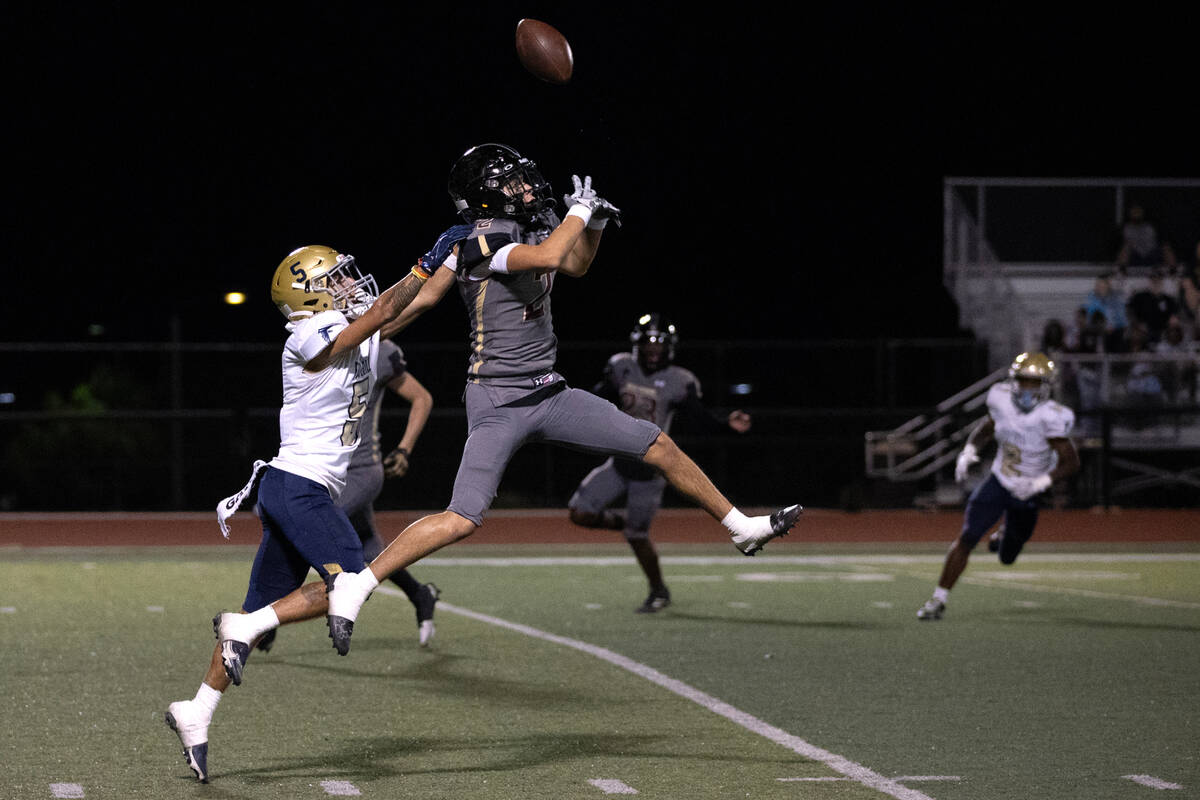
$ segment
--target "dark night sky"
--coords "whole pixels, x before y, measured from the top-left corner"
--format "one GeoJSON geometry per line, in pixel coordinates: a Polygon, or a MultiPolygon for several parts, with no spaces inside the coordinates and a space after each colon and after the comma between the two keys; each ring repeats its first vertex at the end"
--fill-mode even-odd
{"type": "MultiPolygon", "coordinates": [[[[480,141],[505,141],[536,160],[561,194],[572,172],[591,174],[599,191],[625,210],[625,226],[608,232],[592,272],[581,281],[560,281],[555,296],[556,324],[561,338],[619,338],[645,309],[667,309],[694,339],[955,336],[953,308],[941,287],[941,182],[943,175],[1180,177],[1196,174],[1194,110],[1197,66],[1193,27],[1164,10],[1097,20],[1029,5],[957,4],[939,9],[857,4],[758,12],[666,4],[493,3],[485,10],[458,3],[404,4],[132,4],[31,5],[9,27],[8,173],[10,277],[16,280],[18,340],[85,340],[88,324],[104,323],[109,339],[163,339],[171,311],[181,314],[185,339],[278,341],[284,332],[265,290],[276,263],[295,246],[321,242],[350,253],[387,285],[454,219],[444,180],[457,154],[480,141]],[[568,35],[577,63],[569,86],[540,84],[516,63],[512,32],[522,16],[546,20],[568,35]],[[248,292],[250,305],[224,309],[218,299],[229,288],[248,292]],[[48,290],[66,297],[38,303],[48,290]]],[[[453,297],[408,332],[415,340],[454,339],[465,335],[465,315],[453,297]]]]}

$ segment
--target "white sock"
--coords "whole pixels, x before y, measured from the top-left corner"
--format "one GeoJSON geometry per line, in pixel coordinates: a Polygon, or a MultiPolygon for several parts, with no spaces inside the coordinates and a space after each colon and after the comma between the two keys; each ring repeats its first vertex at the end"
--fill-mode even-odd
{"type": "Polygon", "coordinates": [[[940,586],[935,588],[933,594],[933,598],[944,604],[948,601],[948,596],[949,590],[940,586]]]}
{"type": "Polygon", "coordinates": [[[769,516],[748,517],[735,507],[720,522],[734,535],[760,535],[770,530],[769,516]]]}
{"type": "Polygon", "coordinates": [[[278,617],[271,604],[254,612],[248,613],[246,622],[252,626],[253,631],[251,639],[255,638],[272,629],[279,627],[280,622],[278,617]]]}
{"type": "Polygon", "coordinates": [[[222,692],[219,691],[205,683],[202,683],[193,700],[197,704],[202,708],[206,710],[210,720],[222,696],[222,692]]]}
{"type": "Polygon", "coordinates": [[[372,591],[379,585],[379,581],[369,567],[356,574],[361,582],[372,591]]]}

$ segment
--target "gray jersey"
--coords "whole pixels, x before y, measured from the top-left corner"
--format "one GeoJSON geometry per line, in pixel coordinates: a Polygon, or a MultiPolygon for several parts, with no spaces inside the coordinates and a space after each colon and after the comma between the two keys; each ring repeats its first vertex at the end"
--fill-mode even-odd
{"type": "Polygon", "coordinates": [[[545,239],[560,222],[554,212],[545,212],[534,224],[526,225],[507,219],[478,220],[472,234],[460,246],[457,271],[459,288],[469,316],[471,348],[467,381],[499,387],[534,390],[561,379],[552,375],[556,358],[557,340],[553,330],[550,296],[555,275],[553,271],[536,270],[514,273],[494,272],[490,267],[496,252],[507,245],[520,244],[536,245],[545,239]]]}
{"type": "Polygon", "coordinates": [[[610,391],[615,393],[619,407],[629,415],[655,423],[664,432],[668,432],[677,409],[683,406],[692,393],[698,400],[701,396],[700,383],[692,372],[680,366],[671,365],[647,375],[631,352],[622,352],[611,357],[605,367],[604,378],[609,385],[610,391]]]}
{"type": "Polygon", "coordinates": [[[350,463],[351,467],[381,463],[381,437],[379,429],[379,419],[383,396],[390,391],[387,384],[393,379],[406,373],[407,367],[402,350],[390,340],[381,339],[377,365],[377,377],[370,394],[360,427],[360,442],[352,455],[350,463]]]}

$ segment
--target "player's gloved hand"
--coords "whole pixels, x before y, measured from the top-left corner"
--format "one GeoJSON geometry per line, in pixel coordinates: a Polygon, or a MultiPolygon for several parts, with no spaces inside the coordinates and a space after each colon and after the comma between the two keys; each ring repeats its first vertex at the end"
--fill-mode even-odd
{"type": "Polygon", "coordinates": [[[573,193],[563,195],[564,203],[568,210],[574,205],[580,204],[586,206],[589,210],[594,211],[595,207],[594,203],[597,199],[597,195],[591,184],[592,180],[590,176],[585,176],[582,182],[578,175],[572,175],[573,193]]]}
{"type": "Polygon", "coordinates": [[[596,206],[588,227],[595,229],[603,228],[610,219],[615,222],[618,227],[621,227],[620,210],[602,197],[595,200],[596,206]]]}
{"type": "Polygon", "coordinates": [[[1048,473],[1044,473],[1032,478],[1025,478],[1021,479],[1019,484],[1012,492],[1017,498],[1023,501],[1031,498],[1049,489],[1052,484],[1052,479],[1048,473]]]}
{"type": "Polygon", "coordinates": [[[977,448],[969,442],[964,447],[962,451],[957,458],[955,470],[955,482],[962,483],[966,481],[970,467],[980,460],[978,455],[977,448]]]}
{"type": "Polygon", "coordinates": [[[403,477],[407,472],[409,468],[409,458],[410,454],[408,450],[402,447],[397,447],[386,456],[383,462],[384,472],[386,477],[403,477]]]}
{"type": "Polygon", "coordinates": [[[470,235],[475,226],[466,224],[454,225],[442,233],[431,249],[420,257],[414,269],[419,271],[427,277],[431,276],[446,260],[451,254],[455,245],[470,235]]]}

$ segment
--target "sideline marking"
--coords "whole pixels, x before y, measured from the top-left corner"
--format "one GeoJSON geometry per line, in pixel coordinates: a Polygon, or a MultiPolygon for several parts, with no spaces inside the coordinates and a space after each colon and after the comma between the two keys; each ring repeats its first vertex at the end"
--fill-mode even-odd
{"type": "Polygon", "coordinates": [[[326,780],[319,783],[321,787],[327,794],[335,796],[360,796],[362,792],[349,781],[333,780],[326,780]]]}
{"type": "Polygon", "coordinates": [[[17,610],[15,606],[4,606],[0,608],[0,613],[15,614],[17,610]]]}
{"type": "MultiPolygon", "coordinates": [[[[439,601],[439,609],[586,653],[652,682],[744,728],[811,760],[821,762],[833,771],[898,800],[934,800],[925,794],[902,785],[842,756],[821,748],[732,706],[681,681],[672,678],[648,666],[608,649],[439,601]]],[[[407,599],[400,590],[384,586],[374,592],[407,599]]]]}
{"type": "Polygon", "coordinates": [[[618,779],[588,779],[588,783],[598,788],[606,794],[638,794],[638,791],[618,779]]]}
{"type": "Polygon", "coordinates": [[[49,787],[54,798],[81,798],[85,797],[83,788],[80,784],[70,783],[51,783],[49,787]]]}
{"type": "MultiPolygon", "coordinates": [[[[631,556],[565,556],[521,557],[433,556],[421,559],[421,564],[455,566],[596,566],[635,565],[637,560],[631,556]]],[[[943,564],[945,556],[941,555],[835,555],[811,556],[770,555],[770,565],[804,565],[825,566],[870,564],[875,565],[896,565],[943,564]]],[[[1111,553],[1085,554],[1081,553],[1041,554],[1034,553],[1021,555],[1021,562],[1038,563],[1119,563],[1200,562],[1200,553],[1111,553]]],[[[660,560],[663,564],[704,566],[709,565],[745,564],[744,556],[677,556],[661,555],[660,560]]],[[[763,561],[767,562],[768,554],[763,553],[763,561]]]]}
{"type": "MultiPolygon", "coordinates": [[[[962,776],[914,775],[912,776],[898,776],[893,779],[898,782],[946,781],[960,781],[962,776]]],[[[780,782],[812,782],[843,781],[851,779],[844,777],[790,777],[775,779],[780,782]]]]}
{"type": "Polygon", "coordinates": [[[1131,595],[1068,587],[1058,587],[1050,585],[1029,584],[1015,581],[999,581],[965,575],[961,580],[965,582],[996,588],[1011,587],[1036,592],[1067,594],[1107,600],[1122,600],[1144,605],[1193,609],[1200,609],[1200,603],[1143,596],[1131,595]]]}
{"type": "Polygon", "coordinates": [[[1148,775],[1124,775],[1123,778],[1148,787],[1161,790],[1179,790],[1184,788],[1182,785],[1170,782],[1148,775]]]}

